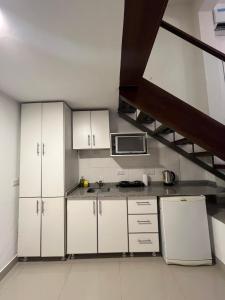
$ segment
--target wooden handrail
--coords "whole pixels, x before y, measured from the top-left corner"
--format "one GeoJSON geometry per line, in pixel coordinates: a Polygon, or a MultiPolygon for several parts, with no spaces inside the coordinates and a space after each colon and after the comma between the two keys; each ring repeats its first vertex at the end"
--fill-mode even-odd
{"type": "Polygon", "coordinates": [[[120,95],[130,104],[138,108],[163,124],[174,130],[201,147],[225,161],[225,126],[217,121],[188,104],[143,78],[140,83],[139,87],[120,87],[120,95]]]}
{"type": "Polygon", "coordinates": [[[188,34],[180,29],[172,25],[167,22],[162,20],[160,26],[166,30],[172,33],[188,42],[197,47],[219,59],[225,61],[225,54],[222,52],[205,43],[189,34],[188,34]]]}

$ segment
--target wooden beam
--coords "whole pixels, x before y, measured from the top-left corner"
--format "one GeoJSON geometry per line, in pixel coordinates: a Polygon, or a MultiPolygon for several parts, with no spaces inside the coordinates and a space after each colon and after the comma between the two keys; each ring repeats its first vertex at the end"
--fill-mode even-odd
{"type": "Polygon", "coordinates": [[[120,80],[120,86],[136,86],[143,75],[160,25],[164,12],[168,3],[168,0],[125,0],[124,20],[122,46],[120,80]]]}
{"type": "Polygon", "coordinates": [[[160,122],[166,126],[173,129],[180,134],[206,150],[225,161],[225,126],[217,121],[188,104],[167,92],[150,82],[142,78],[139,88],[135,87],[120,87],[120,94],[131,104],[160,122]]]}

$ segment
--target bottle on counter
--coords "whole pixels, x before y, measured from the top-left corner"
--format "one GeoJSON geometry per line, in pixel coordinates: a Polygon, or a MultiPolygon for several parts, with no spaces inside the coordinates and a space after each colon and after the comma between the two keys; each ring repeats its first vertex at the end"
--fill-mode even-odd
{"type": "Polygon", "coordinates": [[[80,187],[84,187],[84,177],[82,176],[80,180],[80,187]]]}
{"type": "Polygon", "coordinates": [[[83,183],[83,187],[89,187],[89,181],[86,179],[84,179],[83,183]]]}
{"type": "Polygon", "coordinates": [[[82,176],[80,180],[80,187],[89,187],[89,181],[82,176]]]}

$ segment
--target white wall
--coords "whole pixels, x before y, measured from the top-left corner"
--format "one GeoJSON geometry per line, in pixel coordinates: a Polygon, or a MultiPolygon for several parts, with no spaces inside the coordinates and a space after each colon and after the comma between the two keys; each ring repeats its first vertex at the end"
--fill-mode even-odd
{"type": "Polygon", "coordinates": [[[14,258],[17,252],[17,225],[18,203],[18,186],[13,186],[15,178],[18,178],[18,154],[19,132],[19,125],[20,121],[19,112],[19,104],[1,93],[0,94],[0,138],[1,142],[0,153],[0,189],[1,193],[0,200],[0,271],[14,258]]]}
{"type": "MultiPolygon", "coordinates": [[[[202,51],[169,32],[163,29],[160,29],[151,55],[145,71],[144,77],[159,86],[203,112],[208,113],[208,106],[206,86],[202,53],[202,51]]],[[[197,15],[195,6],[187,2],[178,4],[169,5],[165,13],[164,19],[175,26],[193,35],[198,35],[198,24],[197,15]]]]}
{"type": "MultiPolygon", "coordinates": [[[[207,87],[209,106],[209,113],[211,117],[224,124],[225,124],[225,113],[224,115],[225,107],[225,90],[224,71],[224,67],[223,62],[211,55],[205,53],[204,58],[206,78],[207,80],[207,87]]],[[[225,53],[225,36],[216,36],[214,30],[214,26],[213,22],[212,11],[208,10],[209,11],[199,11],[199,18],[201,39],[208,44],[224,53],[225,53]]]]}
{"type": "Polygon", "coordinates": [[[209,216],[209,225],[210,233],[212,248],[214,254],[219,260],[225,264],[225,246],[224,248],[225,242],[225,224],[217,219],[211,216],[209,216]]]}

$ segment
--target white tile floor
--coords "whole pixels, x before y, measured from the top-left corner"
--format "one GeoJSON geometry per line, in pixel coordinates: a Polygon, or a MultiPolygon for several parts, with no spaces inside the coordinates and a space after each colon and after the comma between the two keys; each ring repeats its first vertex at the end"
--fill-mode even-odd
{"type": "Polygon", "coordinates": [[[150,258],[128,258],[82,259],[63,262],[38,262],[18,263],[0,283],[0,300],[87,300],[195,300],[225,300],[225,273],[218,266],[206,267],[190,267],[168,266],[163,262],[162,258],[150,258]]]}

